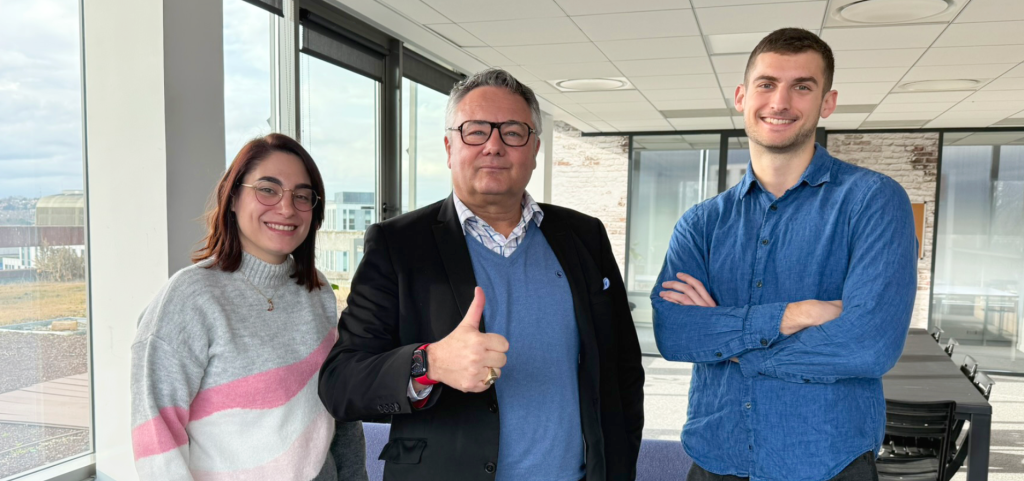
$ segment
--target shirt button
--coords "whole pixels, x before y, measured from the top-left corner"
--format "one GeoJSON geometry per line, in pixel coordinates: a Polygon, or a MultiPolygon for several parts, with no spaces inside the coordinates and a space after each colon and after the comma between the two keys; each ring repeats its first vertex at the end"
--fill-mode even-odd
{"type": "Polygon", "coordinates": [[[777,211],[777,209],[778,209],[776,205],[771,205],[770,208],[771,211],[777,211]]]}
{"type": "Polygon", "coordinates": [[[492,463],[488,462],[485,466],[484,468],[486,473],[494,473],[496,469],[496,467],[494,463],[492,463]]]}
{"type": "Polygon", "coordinates": [[[489,406],[489,408],[490,412],[495,413],[499,412],[498,411],[498,405],[495,403],[491,403],[489,406]]]}
{"type": "Polygon", "coordinates": [[[757,289],[758,288],[762,288],[763,284],[761,280],[758,280],[756,284],[757,289]]]}
{"type": "Polygon", "coordinates": [[[768,345],[768,341],[765,339],[761,339],[760,342],[762,346],[766,346],[768,345]]]}
{"type": "Polygon", "coordinates": [[[769,240],[767,239],[765,239],[761,241],[762,245],[767,245],[769,244],[769,240]]]}
{"type": "Polygon", "coordinates": [[[716,351],[715,356],[720,358],[721,356],[722,358],[722,354],[721,352],[717,352],[716,351]]]}
{"type": "Polygon", "coordinates": [[[749,409],[752,407],[752,404],[748,402],[748,403],[745,404],[745,406],[748,410],[749,409]]]}

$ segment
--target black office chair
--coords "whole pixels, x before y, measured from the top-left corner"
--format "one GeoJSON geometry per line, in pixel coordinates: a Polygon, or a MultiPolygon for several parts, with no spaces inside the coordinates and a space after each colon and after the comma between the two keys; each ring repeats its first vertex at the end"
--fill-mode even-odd
{"type": "Polygon", "coordinates": [[[952,357],[953,352],[955,347],[958,343],[954,338],[950,337],[946,345],[943,349],[948,356],[952,357]]]}
{"type": "Polygon", "coordinates": [[[886,399],[886,435],[881,454],[876,463],[880,481],[948,481],[947,470],[949,463],[953,461],[952,450],[955,439],[952,435],[954,421],[955,401],[921,403],[896,401],[886,399]]]}
{"type": "Polygon", "coordinates": [[[929,334],[937,343],[940,342],[941,335],[942,335],[944,331],[941,328],[937,327],[933,327],[928,330],[929,334]]]}
{"type": "Polygon", "coordinates": [[[982,372],[978,372],[973,379],[973,383],[987,401],[990,397],[994,382],[988,375],[982,372]]]}
{"type": "Polygon", "coordinates": [[[960,367],[961,372],[965,375],[968,379],[973,381],[977,373],[979,368],[978,364],[972,356],[966,355],[960,367]]]}

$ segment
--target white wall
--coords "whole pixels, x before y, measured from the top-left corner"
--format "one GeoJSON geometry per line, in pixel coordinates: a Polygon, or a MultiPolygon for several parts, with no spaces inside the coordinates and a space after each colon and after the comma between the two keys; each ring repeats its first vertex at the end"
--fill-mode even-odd
{"type": "Polygon", "coordinates": [[[203,213],[205,201],[223,168],[224,142],[222,34],[221,2],[202,0],[109,0],[83,2],[88,220],[94,400],[97,474],[99,480],[136,480],[130,441],[130,347],[139,315],[172,271],[188,264],[188,252],[204,231],[196,221],[203,213]]]}

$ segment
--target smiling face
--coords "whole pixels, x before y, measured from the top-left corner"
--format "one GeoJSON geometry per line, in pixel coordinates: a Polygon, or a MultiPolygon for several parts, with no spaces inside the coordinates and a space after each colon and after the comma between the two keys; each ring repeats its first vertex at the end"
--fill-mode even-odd
{"type": "Polygon", "coordinates": [[[820,54],[811,50],[797,54],[783,54],[768,52],[758,55],[743,85],[737,87],[735,95],[735,108],[744,114],[746,132],[752,143],[774,153],[786,153],[800,150],[812,143],[819,118],[826,118],[836,109],[837,92],[833,90],[824,93],[825,85],[824,76],[825,64],[820,54]]]}
{"type": "MultiPolygon", "coordinates": [[[[504,144],[495,129],[485,144],[474,146],[465,144],[456,129],[445,136],[445,144],[448,157],[448,165],[452,172],[453,189],[460,200],[470,205],[495,204],[521,199],[536,165],[536,157],[540,144],[536,135],[531,135],[525,146],[512,148],[504,144]]],[[[536,129],[529,106],[523,98],[505,89],[496,87],[479,87],[470,92],[458,103],[451,128],[457,128],[467,120],[480,120],[493,122],[518,121],[536,129]]]]}
{"type": "MultiPolygon", "coordinates": [[[[281,264],[309,235],[313,215],[311,211],[300,211],[295,209],[291,191],[286,191],[278,204],[271,206],[264,205],[258,201],[254,188],[239,186],[236,191],[231,208],[237,219],[240,240],[244,251],[268,263],[281,264]]],[[[254,185],[259,181],[277,184],[286,189],[309,188],[311,183],[310,178],[301,160],[296,156],[289,153],[274,151],[258,163],[240,182],[244,184],[254,185]]]]}

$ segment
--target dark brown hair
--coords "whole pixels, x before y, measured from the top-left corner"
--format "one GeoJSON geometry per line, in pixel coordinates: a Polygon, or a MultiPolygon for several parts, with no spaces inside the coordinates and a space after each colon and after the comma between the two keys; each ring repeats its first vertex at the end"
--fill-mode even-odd
{"type": "Polygon", "coordinates": [[[750,55],[744,74],[744,84],[747,84],[748,77],[757,57],[763,53],[798,54],[809,51],[817,52],[822,58],[824,63],[824,84],[823,95],[831,90],[835,66],[834,56],[830,47],[814,33],[800,28],[783,28],[770,33],[759,42],[750,55]]]}
{"type": "Polygon", "coordinates": [[[294,155],[302,161],[309,176],[313,188],[320,200],[313,208],[311,227],[306,238],[292,254],[295,261],[295,270],[291,275],[298,285],[306,286],[309,291],[320,288],[323,284],[318,277],[315,265],[315,246],[316,234],[322,223],[325,213],[325,188],[320,172],[308,152],[295,140],[285,135],[275,133],[262,137],[258,137],[246,143],[236,156],[220,181],[211,198],[211,205],[206,214],[208,229],[203,246],[192,255],[193,263],[213,258],[208,268],[216,267],[226,272],[236,272],[241,265],[242,249],[237,220],[232,209],[233,199],[245,177],[262,161],[273,152],[281,152],[294,155]]]}

